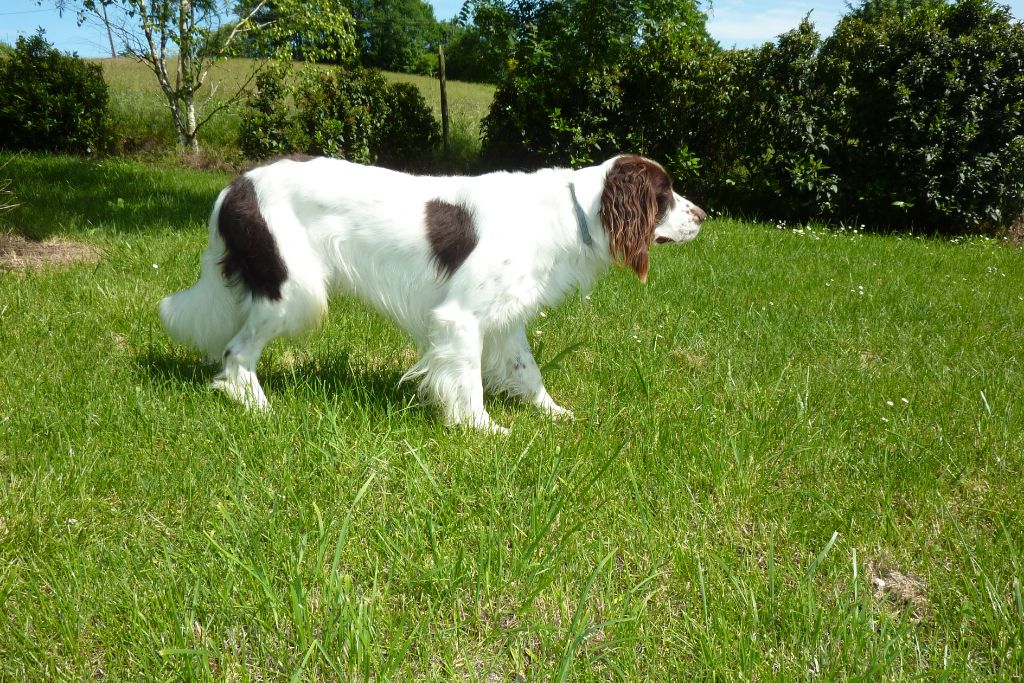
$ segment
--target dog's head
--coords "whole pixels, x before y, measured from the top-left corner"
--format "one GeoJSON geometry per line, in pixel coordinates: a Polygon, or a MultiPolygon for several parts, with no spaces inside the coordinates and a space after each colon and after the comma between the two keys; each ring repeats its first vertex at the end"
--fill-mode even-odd
{"type": "Polygon", "coordinates": [[[623,262],[635,271],[641,281],[646,282],[649,264],[648,248],[652,243],[687,242],[695,238],[706,215],[704,211],[673,191],[671,178],[662,166],[651,160],[636,155],[622,155],[610,160],[601,199],[601,218],[608,236],[612,257],[623,262]]]}

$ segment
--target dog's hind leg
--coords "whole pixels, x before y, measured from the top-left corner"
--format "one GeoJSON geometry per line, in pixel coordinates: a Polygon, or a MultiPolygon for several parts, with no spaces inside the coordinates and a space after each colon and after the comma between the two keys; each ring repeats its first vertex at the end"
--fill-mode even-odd
{"type": "Polygon", "coordinates": [[[485,339],[483,354],[483,378],[485,387],[490,391],[503,392],[531,403],[553,417],[572,418],[572,412],[558,405],[550,396],[544,385],[541,373],[534,358],[528,342],[524,327],[520,325],[508,330],[489,334],[485,339]]]}

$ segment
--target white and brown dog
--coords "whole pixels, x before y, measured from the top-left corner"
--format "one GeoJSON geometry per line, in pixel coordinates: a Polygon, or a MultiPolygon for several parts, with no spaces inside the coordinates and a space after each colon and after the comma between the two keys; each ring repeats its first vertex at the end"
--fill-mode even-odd
{"type": "Polygon", "coordinates": [[[418,348],[419,359],[403,378],[420,378],[422,392],[442,406],[447,422],[503,432],[484,409],[484,388],[520,397],[554,416],[571,414],[550,398],[526,338],[525,325],[542,307],[555,305],[574,288],[586,288],[613,262],[622,261],[646,282],[649,246],[656,242],[686,242],[696,237],[706,213],[673,191],[671,179],[659,164],[639,156],[618,156],[601,165],[577,170],[550,169],[529,173],[495,173],[474,177],[422,177],[326,158],[285,158],[246,172],[218,195],[209,223],[209,239],[197,284],[160,301],[160,318],[169,335],[224,363],[213,384],[250,408],[267,409],[268,403],[255,372],[262,350],[273,338],[305,332],[323,318],[331,292],[344,292],[361,298],[409,332],[418,348]]]}

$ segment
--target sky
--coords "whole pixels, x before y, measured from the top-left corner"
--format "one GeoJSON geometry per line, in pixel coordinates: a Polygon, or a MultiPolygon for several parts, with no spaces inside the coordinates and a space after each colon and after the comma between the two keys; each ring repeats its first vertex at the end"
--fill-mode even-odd
{"type": "MultiPolygon", "coordinates": [[[[829,35],[846,9],[846,0],[714,0],[710,3],[708,26],[709,33],[724,47],[750,47],[764,43],[797,26],[807,13],[822,36],[829,35]]],[[[34,0],[0,0],[0,41],[13,45],[19,35],[32,35],[38,26],[45,29],[47,40],[58,49],[85,57],[110,55],[105,33],[98,24],[87,24],[78,28],[74,13],[61,16],[54,8],[54,0],[43,0],[41,5],[34,0]]],[[[452,18],[461,8],[464,0],[429,0],[438,19],[452,18]]],[[[1014,17],[1024,20],[1024,0],[1012,0],[1007,3],[1014,17]]],[[[707,7],[709,3],[702,0],[702,6],[707,7]]]]}

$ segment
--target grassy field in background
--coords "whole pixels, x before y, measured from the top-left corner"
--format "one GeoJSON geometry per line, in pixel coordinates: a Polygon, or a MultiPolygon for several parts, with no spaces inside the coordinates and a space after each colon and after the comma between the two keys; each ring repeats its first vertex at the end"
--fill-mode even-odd
{"type": "Polygon", "coordinates": [[[512,429],[506,438],[448,429],[397,380],[413,358],[407,337],[356,302],[337,300],[323,329],[297,344],[276,343],[259,368],[274,412],[251,416],[207,388],[213,370],[163,336],[154,310],[159,297],[194,282],[209,206],[228,175],[128,162],[18,156],[5,167],[23,207],[0,218],[7,227],[86,241],[103,251],[98,264],[0,274],[0,665],[0,679],[338,680],[573,681],[625,680],[1012,680],[1024,676],[1024,521],[1022,511],[1024,252],[979,239],[961,243],[713,220],[691,245],[655,247],[648,286],[620,271],[532,323],[528,331],[541,365],[570,349],[545,375],[553,397],[577,413],[575,422],[551,423],[519,404],[489,400],[493,417],[512,429]]]}
{"type": "MultiPolygon", "coordinates": [[[[145,65],[128,58],[93,60],[101,65],[110,89],[110,108],[115,130],[126,142],[128,151],[174,149],[175,133],[168,114],[166,102],[154,75],[145,65]]],[[[453,137],[463,145],[479,145],[479,123],[486,114],[494,94],[494,87],[489,85],[449,81],[447,85],[453,137]]],[[[221,102],[246,84],[256,64],[252,60],[234,59],[218,63],[210,72],[204,87],[199,94],[200,114],[221,102]]],[[[200,132],[200,139],[207,151],[231,155],[237,145],[239,116],[237,107],[220,113],[200,132]]],[[[409,82],[417,86],[436,115],[440,120],[440,97],[438,80],[429,77],[405,74],[384,73],[390,81],[409,82]]]]}

